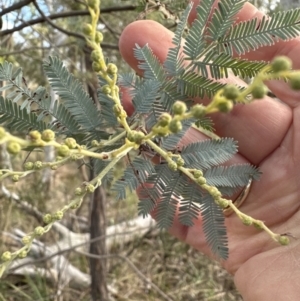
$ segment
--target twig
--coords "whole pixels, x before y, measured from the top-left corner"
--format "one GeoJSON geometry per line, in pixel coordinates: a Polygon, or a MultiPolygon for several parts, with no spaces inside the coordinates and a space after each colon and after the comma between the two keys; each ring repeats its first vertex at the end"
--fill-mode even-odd
{"type": "MultiPolygon", "coordinates": [[[[14,28],[0,31],[0,36],[3,36],[8,35],[17,31],[19,31],[24,28],[30,26],[37,24],[46,22],[46,20],[42,17],[34,19],[15,27],[14,28]]],[[[74,11],[64,12],[47,16],[48,19],[54,20],[56,19],[69,17],[88,16],[90,11],[86,10],[81,10],[79,11],[74,11]]],[[[104,8],[101,11],[102,14],[105,13],[117,12],[122,11],[132,11],[136,9],[138,7],[135,5],[129,5],[125,6],[119,6],[104,8]]],[[[1,13],[0,16],[2,15],[1,13]]]]}
{"type": "Polygon", "coordinates": [[[41,15],[45,20],[46,21],[54,28],[65,34],[69,36],[72,36],[85,40],[85,37],[81,34],[74,32],[68,31],[61,27],[56,25],[55,23],[51,21],[51,19],[46,16],[40,8],[36,1],[37,0],[33,0],[33,3],[36,8],[41,15]]]}

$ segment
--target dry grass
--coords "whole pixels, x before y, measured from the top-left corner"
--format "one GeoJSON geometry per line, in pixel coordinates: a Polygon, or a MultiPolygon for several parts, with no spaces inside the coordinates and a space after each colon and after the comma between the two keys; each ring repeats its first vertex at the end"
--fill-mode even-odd
{"type": "MultiPolygon", "coordinates": [[[[185,244],[178,241],[167,233],[154,230],[143,237],[128,244],[115,246],[111,252],[113,254],[119,254],[128,258],[144,276],[155,284],[174,301],[199,301],[220,300],[228,301],[233,300],[238,301],[242,300],[235,288],[231,277],[218,265],[185,244]]],[[[71,167],[65,167],[57,171],[52,189],[48,194],[41,183],[39,175],[33,176],[19,183],[15,186],[8,184],[9,188],[14,190],[25,200],[29,202],[43,212],[58,209],[71,199],[72,193],[83,178],[75,165],[71,167]]],[[[49,284],[42,278],[33,279],[16,276],[4,278],[0,283],[0,301],[47,300],[90,300],[89,290],[72,289],[67,287],[63,288],[61,297],[57,295],[59,283],[49,284]]],[[[116,293],[111,296],[112,300],[127,301],[154,301],[163,300],[162,296],[155,290],[130,267],[127,262],[119,258],[110,258],[108,262],[108,283],[116,289],[116,293]]],[[[0,198],[0,230],[9,231],[15,227],[20,228],[27,233],[38,225],[37,221],[20,210],[15,203],[9,200],[0,198]]],[[[107,202],[108,223],[118,222],[133,217],[136,211],[136,197],[132,195],[127,201],[117,202],[110,197],[107,202]]],[[[74,253],[69,257],[72,263],[84,272],[88,273],[88,259],[81,255],[74,253]]],[[[13,250],[15,246],[10,241],[1,239],[0,252],[8,249],[13,250]]],[[[87,217],[88,211],[88,201],[87,199],[79,215],[87,217]]],[[[49,234],[42,241],[55,241],[55,235],[49,234]]],[[[66,217],[65,224],[70,225],[67,221],[71,217],[66,217]]]]}

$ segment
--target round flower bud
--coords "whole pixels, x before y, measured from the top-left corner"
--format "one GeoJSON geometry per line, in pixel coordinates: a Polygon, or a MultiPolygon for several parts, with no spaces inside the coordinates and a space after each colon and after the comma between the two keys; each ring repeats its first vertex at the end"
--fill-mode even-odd
{"type": "Polygon", "coordinates": [[[40,236],[44,234],[45,232],[44,228],[40,226],[39,226],[35,228],[34,231],[34,235],[36,236],[40,236]]]}
{"type": "Polygon", "coordinates": [[[3,139],[5,136],[6,132],[4,128],[2,127],[0,127],[0,139],[3,139]]]}
{"type": "Polygon", "coordinates": [[[12,178],[13,183],[14,182],[18,182],[20,177],[19,175],[13,175],[12,178]]]}
{"type": "Polygon", "coordinates": [[[59,156],[63,157],[67,157],[70,153],[70,150],[68,146],[66,145],[61,145],[58,149],[57,151],[59,156]]]}
{"type": "Polygon", "coordinates": [[[168,163],[168,167],[173,171],[176,171],[178,167],[176,162],[172,161],[168,163]]]}
{"type": "Polygon", "coordinates": [[[111,63],[110,62],[107,66],[107,73],[112,75],[117,74],[118,70],[117,66],[115,64],[111,63]]]}
{"type": "Polygon", "coordinates": [[[73,138],[66,138],[64,142],[65,144],[66,145],[67,145],[69,149],[75,149],[77,147],[77,143],[75,139],[73,138]]]}
{"type": "Polygon", "coordinates": [[[23,240],[21,240],[24,245],[28,245],[31,241],[31,237],[29,236],[25,236],[21,239],[23,240]]]}
{"type": "Polygon", "coordinates": [[[158,125],[162,127],[168,126],[169,124],[172,119],[171,115],[168,113],[163,113],[159,116],[158,121],[158,125]]]}
{"type": "Polygon", "coordinates": [[[24,168],[26,171],[31,170],[35,167],[34,166],[33,162],[27,162],[24,164],[24,168]]]}
{"type": "Polygon", "coordinates": [[[92,140],[91,144],[94,148],[95,147],[99,146],[99,144],[97,140],[92,140]]]}
{"type": "Polygon", "coordinates": [[[219,190],[215,187],[211,187],[209,193],[210,191],[210,193],[213,198],[217,198],[221,197],[221,194],[219,190]]]}
{"type": "Polygon", "coordinates": [[[80,159],[80,155],[72,154],[71,153],[70,158],[72,161],[76,161],[76,160],[80,159]]]}
{"type": "Polygon", "coordinates": [[[1,259],[3,262],[7,262],[11,260],[12,258],[12,256],[11,252],[7,251],[5,252],[1,255],[1,259]]]}
{"type": "Polygon", "coordinates": [[[283,235],[281,235],[278,240],[278,242],[282,245],[288,245],[290,241],[288,237],[283,235]]]}
{"type": "Polygon", "coordinates": [[[92,34],[93,30],[92,25],[87,23],[85,24],[83,24],[82,31],[85,35],[90,36],[92,34]]]}
{"type": "Polygon", "coordinates": [[[230,112],[232,110],[233,106],[233,105],[232,101],[231,101],[227,99],[221,99],[217,102],[217,106],[220,112],[225,113],[230,112]]]}
{"type": "Polygon", "coordinates": [[[75,210],[79,208],[80,203],[78,202],[76,203],[74,203],[74,204],[70,206],[70,210],[71,209],[75,210]]]}
{"type": "Polygon", "coordinates": [[[13,154],[11,155],[15,155],[17,154],[21,151],[21,147],[19,143],[12,141],[8,143],[7,148],[8,153],[13,154]]]}
{"type": "Polygon", "coordinates": [[[255,86],[252,91],[251,93],[253,97],[253,98],[257,99],[261,99],[262,98],[267,94],[268,90],[268,89],[264,84],[260,84],[262,85],[255,86]]]}
{"type": "Polygon", "coordinates": [[[21,259],[26,257],[27,255],[27,251],[26,250],[22,250],[18,255],[19,259],[20,257],[21,259]]]}
{"type": "Polygon", "coordinates": [[[182,159],[181,157],[177,159],[176,164],[177,162],[178,167],[182,167],[184,164],[185,163],[183,157],[182,159]]]}
{"type": "Polygon", "coordinates": [[[52,215],[52,218],[56,220],[61,220],[62,219],[64,214],[63,213],[62,211],[57,211],[56,213],[52,215]]]}
{"type": "Polygon", "coordinates": [[[238,97],[240,93],[238,88],[234,85],[229,84],[224,87],[223,94],[224,97],[230,100],[234,100],[238,97]]]}
{"type": "Polygon", "coordinates": [[[242,219],[242,223],[247,226],[251,226],[253,223],[253,219],[249,216],[243,216],[242,219]]]}
{"type": "Polygon", "coordinates": [[[52,215],[50,214],[45,214],[43,217],[43,222],[46,224],[48,224],[52,222],[52,215]]]}
{"type": "Polygon", "coordinates": [[[133,137],[135,143],[137,144],[141,144],[145,135],[143,132],[137,131],[132,131],[134,132],[133,137]]]}
{"type": "Polygon", "coordinates": [[[85,188],[86,192],[91,193],[92,193],[96,190],[95,189],[94,185],[90,184],[88,184],[85,188]]]}
{"type": "Polygon", "coordinates": [[[172,109],[173,113],[176,115],[181,115],[185,113],[187,109],[187,107],[185,103],[181,101],[177,101],[173,104],[172,109]]]}
{"type": "Polygon", "coordinates": [[[29,138],[33,141],[37,141],[41,139],[41,133],[37,132],[39,131],[34,130],[34,131],[29,132],[29,138]]]}
{"type": "Polygon", "coordinates": [[[113,111],[116,117],[118,117],[122,114],[122,110],[120,106],[117,104],[116,103],[113,107],[113,111]]]}
{"type": "Polygon", "coordinates": [[[104,85],[101,89],[102,92],[107,95],[111,94],[111,89],[109,85],[104,85]]]}
{"type": "Polygon", "coordinates": [[[197,104],[193,106],[191,111],[194,118],[200,119],[201,118],[205,115],[205,107],[201,106],[203,105],[197,104]]]}
{"type": "Polygon", "coordinates": [[[292,61],[287,57],[283,56],[279,56],[275,58],[274,59],[271,63],[271,67],[274,72],[286,71],[291,69],[292,67],[292,61]]]}
{"type": "Polygon", "coordinates": [[[226,209],[229,205],[229,201],[225,199],[219,199],[218,198],[217,203],[221,208],[226,209]]]}
{"type": "Polygon", "coordinates": [[[201,170],[197,170],[193,172],[193,174],[196,179],[203,176],[203,172],[201,170]]]}
{"type": "Polygon", "coordinates": [[[55,134],[52,130],[48,129],[47,129],[43,131],[42,134],[41,138],[46,142],[49,142],[54,140],[55,138],[55,134]]]}
{"type": "Polygon", "coordinates": [[[99,50],[96,50],[92,51],[91,55],[91,59],[96,62],[98,62],[102,59],[102,55],[100,51],[99,50]]]}
{"type": "Polygon", "coordinates": [[[290,79],[289,77],[289,81],[290,87],[294,90],[300,90],[300,74],[296,75],[291,75],[290,79]]]}
{"type": "Polygon", "coordinates": [[[36,161],[34,164],[34,169],[41,169],[43,167],[43,163],[40,161],[36,161]]]}
{"type": "Polygon", "coordinates": [[[83,190],[79,187],[78,186],[75,190],[75,195],[80,196],[84,193],[83,190]]]}
{"type": "Polygon", "coordinates": [[[103,34],[102,33],[97,31],[95,37],[95,42],[98,44],[102,43],[103,39],[103,34]]]}
{"type": "Polygon", "coordinates": [[[59,165],[53,165],[49,168],[51,168],[51,170],[57,170],[58,166],[59,165]]]}
{"type": "Polygon", "coordinates": [[[180,121],[176,120],[173,119],[170,123],[168,129],[169,127],[170,132],[175,133],[177,133],[181,131],[182,129],[182,123],[180,121]]]}
{"type": "Polygon", "coordinates": [[[94,61],[92,64],[92,67],[93,71],[98,72],[100,72],[102,70],[102,66],[101,65],[98,61],[94,61]]]}
{"type": "Polygon", "coordinates": [[[203,176],[199,176],[201,177],[197,178],[197,182],[196,180],[197,184],[202,185],[206,184],[206,180],[203,176]]]}

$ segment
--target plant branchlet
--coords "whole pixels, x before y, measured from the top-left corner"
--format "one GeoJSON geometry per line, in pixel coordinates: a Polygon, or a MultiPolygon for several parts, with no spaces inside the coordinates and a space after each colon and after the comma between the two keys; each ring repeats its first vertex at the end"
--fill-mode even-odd
{"type": "MultiPolygon", "coordinates": [[[[230,159],[237,151],[236,142],[231,139],[215,139],[192,143],[181,148],[176,147],[186,131],[195,122],[204,128],[209,114],[217,112],[229,113],[237,103],[246,103],[265,97],[268,91],[265,81],[275,79],[283,79],[289,81],[291,89],[300,90],[300,71],[292,71],[292,63],[287,57],[277,57],[271,63],[253,62],[232,58],[232,52],[242,53],[241,45],[229,39],[235,27],[231,27],[234,15],[219,11],[221,18],[212,22],[206,22],[211,10],[210,0],[206,0],[197,8],[198,18],[189,31],[183,51],[188,64],[183,66],[180,51],[182,39],[191,5],[183,12],[182,19],[178,25],[173,39],[174,47],[170,49],[165,64],[161,65],[148,46],[135,48],[135,56],[144,74],[145,79],[138,78],[134,75],[120,75],[116,65],[105,60],[101,46],[103,35],[96,29],[100,14],[100,0],[85,0],[92,20],[89,24],[84,24],[82,29],[88,45],[92,50],[91,56],[93,70],[99,77],[101,87],[98,92],[99,101],[102,106],[100,115],[104,121],[101,125],[109,127],[116,132],[101,136],[101,131],[96,132],[90,129],[99,126],[97,110],[93,105],[86,115],[92,115],[96,123],[81,118],[79,109],[75,113],[69,101],[79,93],[78,103],[83,99],[90,100],[83,92],[78,90],[70,96],[66,90],[58,84],[64,80],[72,85],[72,89],[77,89],[78,83],[67,72],[57,58],[50,57],[44,66],[52,84],[68,105],[52,110],[43,102],[46,97],[46,90],[40,89],[33,93],[19,86],[15,78],[22,75],[20,69],[15,76],[4,76],[4,70],[12,70],[9,64],[0,65],[0,77],[9,82],[9,88],[18,88],[27,97],[29,120],[35,119],[36,129],[30,131],[24,139],[14,136],[0,126],[0,144],[6,144],[6,150],[15,157],[24,149],[44,148],[51,145],[55,148],[57,156],[55,162],[25,162],[22,172],[5,169],[0,170],[0,180],[7,178],[17,182],[28,175],[46,168],[56,169],[69,162],[89,157],[101,162],[98,174],[93,180],[76,188],[73,199],[69,204],[53,213],[45,213],[43,220],[46,226],[39,226],[22,238],[23,247],[15,252],[4,252],[1,257],[0,277],[13,259],[26,257],[34,239],[49,231],[54,223],[62,219],[67,210],[78,208],[88,193],[93,193],[98,186],[103,184],[116,163],[133,151],[139,153],[124,173],[124,179],[116,182],[115,191],[124,199],[127,186],[134,190],[142,183],[147,193],[141,194],[139,208],[140,214],[147,215],[156,207],[158,226],[163,227],[171,227],[177,206],[179,207],[179,222],[190,227],[199,214],[203,214],[203,221],[207,240],[214,253],[225,260],[228,256],[226,232],[218,229],[225,229],[222,209],[230,207],[245,226],[253,226],[268,233],[272,239],[285,246],[289,241],[287,235],[274,234],[263,222],[241,212],[235,205],[233,201],[223,197],[234,193],[234,188],[245,186],[250,176],[258,180],[259,170],[250,165],[224,167],[219,165],[230,159]],[[228,76],[229,71],[236,75],[253,77],[253,81],[245,88],[217,83],[218,79],[228,76]],[[122,96],[118,84],[130,90],[135,89],[131,94],[135,110],[130,118],[122,104],[122,96]],[[66,112],[72,116],[72,123],[69,117],[45,126],[43,119],[47,113],[61,117],[58,112],[66,112]],[[42,113],[38,117],[29,110],[32,102],[40,105],[42,113]],[[206,95],[212,99],[208,104],[188,104],[206,95]],[[78,141],[75,135],[76,131],[89,132],[84,141],[78,141]],[[209,32],[210,37],[200,36],[204,32],[209,32]],[[208,77],[208,67],[210,72],[212,79],[208,77]],[[218,218],[211,219],[210,213],[218,218]],[[184,103],[184,99],[194,100],[184,103]],[[56,77],[54,70],[61,75],[56,77]],[[229,177],[234,174],[235,180],[229,177]],[[158,160],[160,164],[152,164],[158,160]],[[196,40],[202,41],[195,45],[196,40]],[[222,33],[217,30],[222,27],[222,33]],[[140,179],[136,181],[137,173],[140,179]],[[228,14],[231,19],[226,20],[228,14]],[[219,223],[216,228],[214,223],[219,223]]],[[[261,40],[259,45],[252,45],[253,51],[262,45],[268,45],[269,39],[261,40]]],[[[288,16],[279,20],[286,23],[285,31],[294,26],[288,22],[288,16]]],[[[278,32],[281,39],[285,33],[278,32]]],[[[258,29],[254,34],[261,35],[258,29]]],[[[276,21],[269,25],[275,27],[276,21]]],[[[0,98],[2,102],[11,101],[0,98]]],[[[286,39],[292,36],[292,30],[286,39]]],[[[271,33],[276,34],[276,28],[271,33]]]]}

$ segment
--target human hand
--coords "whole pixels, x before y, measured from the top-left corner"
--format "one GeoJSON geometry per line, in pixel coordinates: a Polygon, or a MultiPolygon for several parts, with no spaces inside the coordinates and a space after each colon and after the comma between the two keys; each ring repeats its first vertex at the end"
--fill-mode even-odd
{"type": "MultiPolygon", "coordinates": [[[[229,242],[229,259],[222,263],[227,270],[235,275],[235,281],[237,288],[243,296],[245,301],[270,300],[299,300],[300,292],[300,260],[298,259],[300,251],[300,242],[296,237],[300,237],[300,137],[300,109],[298,105],[300,98],[300,93],[290,89],[286,83],[276,81],[267,83],[269,87],[282,102],[276,101],[268,97],[245,106],[239,104],[228,114],[213,114],[216,132],[220,137],[233,137],[239,143],[239,153],[231,163],[249,162],[258,166],[263,173],[261,180],[253,183],[251,190],[245,202],[240,209],[246,214],[263,221],[276,233],[291,233],[297,239],[291,239],[290,245],[284,247],[273,242],[265,232],[259,231],[252,227],[243,226],[238,218],[234,214],[226,219],[226,224],[229,242]]],[[[147,43],[161,62],[165,60],[168,50],[172,45],[173,34],[161,25],[152,21],[136,21],[125,28],[120,40],[120,50],[124,59],[138,72],[137,62],[133,55],[133,49],[136,43],[143,47],[147,43]]],[[[282,55],[288,56],[293,62],[293,68],[300,69],[300,38],[287,42],[278,42],[272,46],[264,47],[243,56],[247,59],[271,61],[275,56],[282,55]]],[[[170,231],[174,235],[200,251],[212,257],[212,253],[206,243],[202,227],[201,216],[192,227],[182,226],[176,218],[170,231]]],[[[255,18],[261,19],[263,14],[247,2],[238,15],[239,21],[255,18]]],[[[190,130],[180,143],[184,144],[201,140],[205,137],[196,131],[190,130]]],[[[226,81],[242,85],[239,79],[231,77],[226,81]]],[[[190,15],[190,22],[195,16],[195,8],[190,15]]],[[[200,2],[195,0],[194,8],[200,2]]],[[[130,109],[128,102],[126,106],[130,109]]]]}

